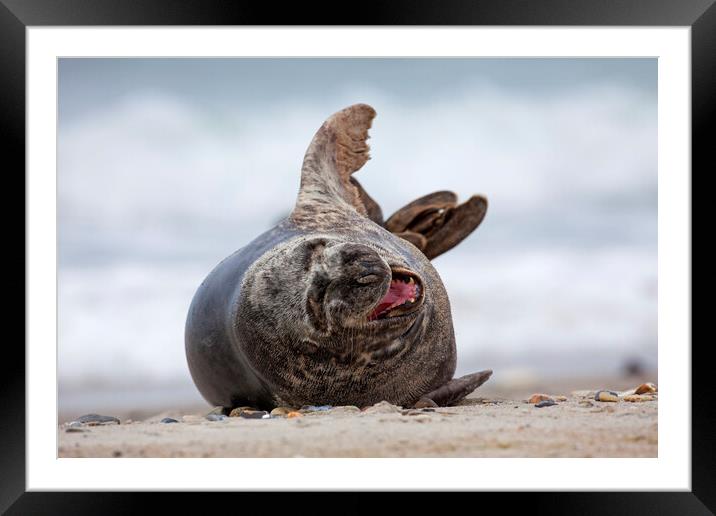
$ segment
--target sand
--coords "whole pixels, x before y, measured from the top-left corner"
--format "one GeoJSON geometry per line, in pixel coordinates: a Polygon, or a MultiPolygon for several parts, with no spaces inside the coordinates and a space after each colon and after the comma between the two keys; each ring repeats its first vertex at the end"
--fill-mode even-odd
{"type": "Polygon", "coordinates": [[[474,394],[458,406],[419,411],[403,409],[384,403],[367,410],[342,408],[306,413],[299,418],[246,419],[233,417],[218,421],[209,421],[204,418],[209,409],[192,413],[168,411],[140,421],[123,420],[120,425],[85,426],[68,430],[67,421],[59,426],[59,457],[656,457],[658,448],[657,429],[658,400],[639,402],[596,402],[589,390],[554,394],[566,394],[567,400],[540,409],[526,402],[527,396],[498,397],[487,390],[474,394]],[[180,422],[168,424],[158,422],[165,417],[173,417],[180,422]]]}

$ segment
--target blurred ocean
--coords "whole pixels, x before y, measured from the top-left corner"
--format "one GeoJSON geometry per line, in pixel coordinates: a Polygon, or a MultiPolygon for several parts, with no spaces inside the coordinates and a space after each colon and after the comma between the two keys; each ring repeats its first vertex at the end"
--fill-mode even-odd
{"type": "MultiPolygon", "coordinates": [[[[490,206],[482,226],[460,246],[434,261],[450,294],[458,347],[458,375],[482,368],[495,369],[495,379],[530,375],[616,374],[630,360],[655,370],[657,358],[657,122],[654,72],[648,86],[616,78],[563,81],[549,88],[505,87],[505,78],[463,66],[450,83],[427,92],[408,89],[401,96],[386,86],[385,69],[376,65],[375,82],[355,84],[346,79],[313,94],[288,89],[254,102],[246,90],[234,100],[210,92],[178,92],[159,80],[141,82],[138,67],[124,89],[81,103],[83,89],[95,92],[92,63],[60,65],[60,115],[58,149],[59,241],[59,355],[60,409],[84,411],[125,404],[185,404],[200,401],[189,376],[184,354],[184,321],[194,291],[213,266],[288,213],[295,199],[303,154],[314,132],[329,114],[357,101],[372,104],[378,112],[371,134],[372,160],[356,175],[387,215],[422,194],[441,189],[455,190],[463,199],[476,192],[488,196],[490,206]]],[[[428,73],[436,60],[427,60],[416,73],[428,73]]],[[[265,77],[275,88],[279,66],[265,77]]]]}

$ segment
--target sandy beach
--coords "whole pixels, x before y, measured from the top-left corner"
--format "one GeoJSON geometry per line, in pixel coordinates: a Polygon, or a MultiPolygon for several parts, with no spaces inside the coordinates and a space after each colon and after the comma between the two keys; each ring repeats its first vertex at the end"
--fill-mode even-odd
{"type": "Polygon", "coordinates": [[[190,411],[166,411],[141,420],[123,419],[120,424],[90,425],[64,421],[58,427],[59,457],[656,457],[658,449],[658,395],[654,394],[635,402],[625,401],[636,383],[620,380],[608,385],[620,394],[618,402],[602,402],[594,399],[596,389],[546,391],[556,400],[554,405],[538,407],[528,401],[529,391],[514,389],[498,393],[488,388],[479,390],[457,406],[417,410],[398,407],[382,402],[371,407],[336,407],[300,411],[300,416],[251,419],[233,416],[210,422],[205,416],[212,408],[190,411]],[[161,423],[164,418],[176,419],[177,423],[161,423]]]}

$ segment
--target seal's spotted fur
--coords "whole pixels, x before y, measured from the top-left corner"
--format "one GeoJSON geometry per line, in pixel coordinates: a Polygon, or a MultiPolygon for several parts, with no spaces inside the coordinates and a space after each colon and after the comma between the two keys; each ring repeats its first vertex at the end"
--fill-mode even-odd
{"type": "Polygon", "coordinates": [[[191,373],[201,393],[210,403],[227,407],[246,405],[267,408],[277,405],[369,405],[382,400],[405,406],[433,401],[439,404],[455,403],[489,378],[489,370],[453,380],[455,365],[455,344],[448,298],[440,279],[429,260],[454,246],[478,226],[485,214],[486,199],[476,196],[460,206],[454,193],[439,192],[414,201],[384,222],[380,207],[351,175],[370,159],[366,141],[375,110],[361,103],[336,113],[321,126],[306,152],[296,206],[288,218],[219,264],[198,289],[189,312],[186,329],[186,352],[191,373]],[[409,292],[404,298],[390,294],[391,280],[396,292],[409,292]],[[401,290],[395,286],[400,280],[415,286],[401,290]]]}

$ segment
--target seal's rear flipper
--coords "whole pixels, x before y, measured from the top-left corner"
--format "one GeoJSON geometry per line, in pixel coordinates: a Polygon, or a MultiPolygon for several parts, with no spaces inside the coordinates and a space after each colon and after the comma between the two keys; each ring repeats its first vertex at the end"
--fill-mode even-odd
{"type": "Polygon", "coordinates": [[[413,201],[396,211],[385,223],[385,228],[394,233],[399,233],[405,231],[415,225],[416,220],[439,213],[443,210],[455,207],[457,204],[457,195],[449,191],[439,191],[428,194],[413,201]]]}
{"type": "Polygon", "coordinates": [[[491,369],[479,372],[470,374],[451,380],[441,387],[425,395],[419,400],[418,404],[427,406],[430,405],[429,400],[440,406],[446,406],[453,405],[467,396],[488,380],[492,374],[491,369]]]}
{"type": "Polygon", "coordinates": [[[376,214],[377,205],[351,176],[369,160],[368,131],[376,114],[373,108],[365,104],[356,104],[334,114],[328,118],[315,134],[305,154],[302,170],[300,190],[294,211],[291,216],[299,225],[330,225],[335,223],[331,218],[330,213],[350,211],[355,210],[361,215],[369,217],[376,214]]]}
{"type": "Polygon", "coordinates": [[[429,194],[410,203],[393,214],[385,223],[386,229],[416,245],[428,258],[432,259],[447,251],[459,243],[478,227],[485,215],[487,208],[487,200],[481,196],[474,195],[465,203],[458,205],[456,193],[447,191],[442,191],[429,194]]]}

